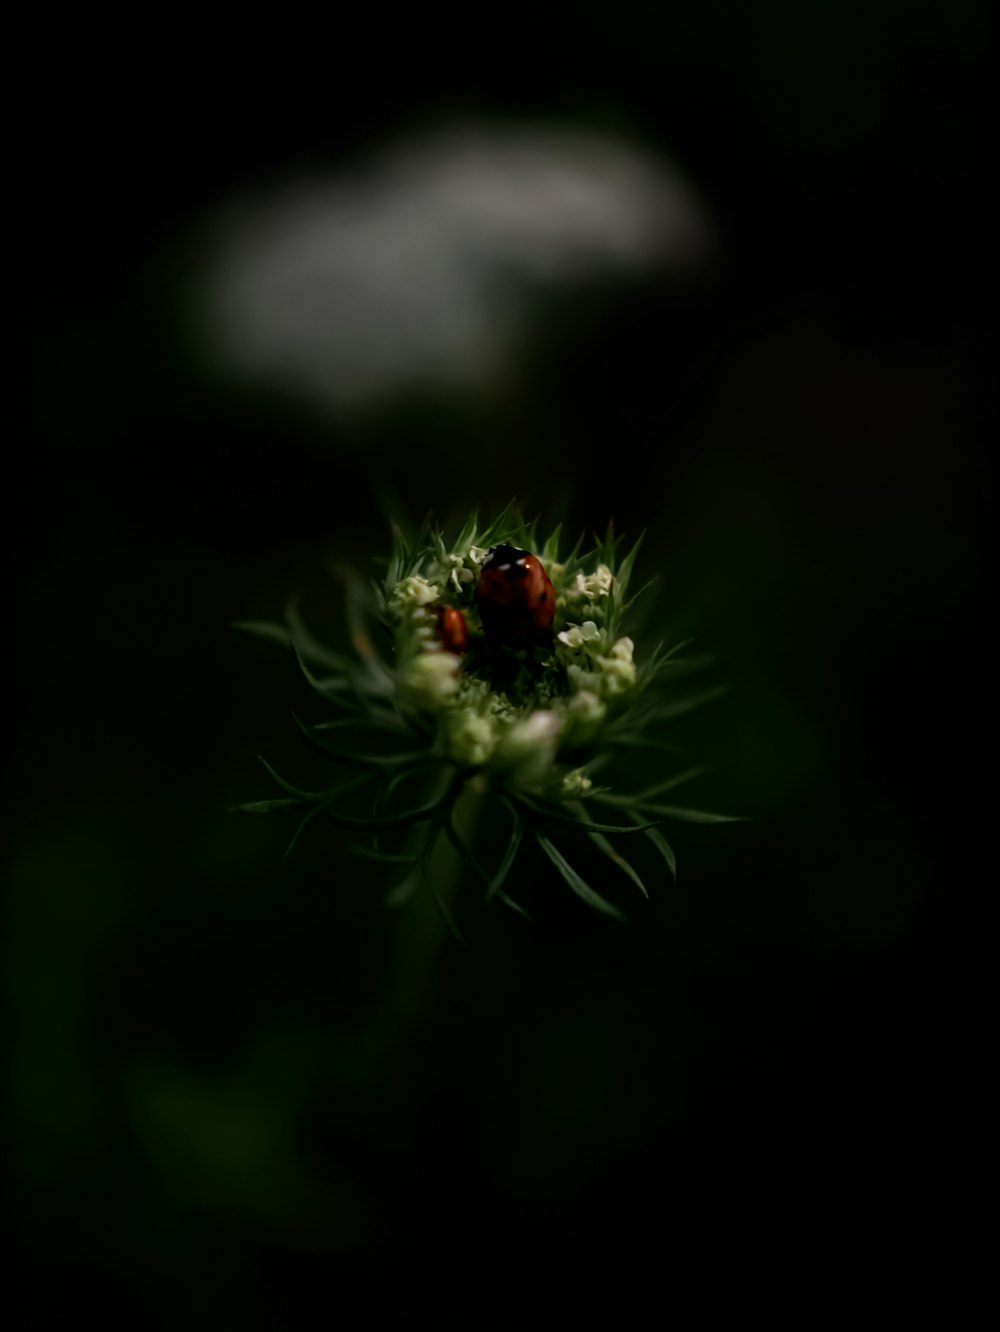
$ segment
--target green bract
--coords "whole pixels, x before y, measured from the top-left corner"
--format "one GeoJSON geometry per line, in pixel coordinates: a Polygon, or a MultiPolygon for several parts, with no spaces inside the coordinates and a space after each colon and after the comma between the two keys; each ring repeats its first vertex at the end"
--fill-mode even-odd
{"type": "Polygon", "coordinates": [[[657,826],[662,820],[725,821],[725,817],[662,804],[661,795],[693,773],[675,774],[652,788],[632,793],[595,785],[593,774],[618,752],[650,744],[651,729],[706,697],[664,703],[661,687],[669,669],[680,667],[679,650],[639,652],[623,628],[638,543],[622,556],[612,530],[589,550],[561,554],[559,529],[544,540],[510,508],[482,530],[473,516],[452,541],[427,521],[411,541],[396,530],[385,579],[368,590],[355,575],[348,579],[350,627],[355,656],[341,656],[316,643],[292,610],[286,627],[253,623],[238,627],[292,644],[308,682],[331,707],[333,716],[299,727],[342,774],[332,786],[315,792],[298,789],[267,767],[284,797],[239,807],[248,813],[297,808],[303,812],[292,846],[306,825],[320,815],[355,835],[350,844],[358,854],[407,866],[406,877],[391,897],[403,901],[427,875],[428,862],[440,835],[450,840],[493,895],[515,907],[505,889],[526,828],[570,887],[590,905],[615,916],[621,912],[592,889],[555,843],[570,824],[645,892],[640,876],[609,838],[645,834],[674,873],[674,854],[657,826]],[[492,547],[506,544],[536,553],[554,587],[556,606],[551,638],[532,648],[513,649],[485,637],[474,598],[481,568],[492,547]],[[510,830],[498,865],[485,868],[463,836],[455,810],[485,797],[502,810],[510,830]],[[462,611],[469,639],[461,655],[447,649],[438,628],[442,607],[462,611]]]}

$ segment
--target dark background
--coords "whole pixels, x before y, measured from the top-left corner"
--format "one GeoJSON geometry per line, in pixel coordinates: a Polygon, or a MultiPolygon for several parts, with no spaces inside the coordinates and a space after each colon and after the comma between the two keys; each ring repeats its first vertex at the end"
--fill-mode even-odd
{"type": "Polygon", "coordinates": [[[324,1292],[330,1317],[363,1299],[433,1309],[472,1278],[490,1308],[519,1271],[546,1270],[586,1293],[600,1270],[634,1292],[642,1274],[669,1292],[703,1271],[706,1292],[754,1278],[781,1291],[815,1270],[814,1300],[871,1272],[954,1276],[976,1261],[974,1209],[983,1172],[980,739],[985,726],[983,553],[992,398],[987,392],[986,7],[974,4],[580,6],[562,20],[468,11],[402,27],[390,13],[310,29],[276,25],[23,28],[11,49],[17,114],[8,122],[15,422],[5,461],[13,595],[3,968],[8,1035],[5,1159],[18,1265],[40,1313],[58,1301],[177,1326],[202,1315],[279,1326],[324,1292]],[[465,947],[436,938],[431,916],[393,917],[378,876],[358,871],[321,829],[282,864],[287,826],[228,816],[230,803],[267,796],[257,751],[292,771],[303,758],[288,714],[304,700],[286,658],[228,628],[231,619],[276,617],[293,591],[332,637],[342,632],[328,558],[348,558],[368,573],[387,539],[368,471],[373,465],[421,512],[496,507],[515,494],[530,513],[558,506],[572,528],[649,529],[640,570],[661,576],[654,612],[672,635],[694,633],[732,690],[676,732],[687,757],[710,764],[697,802],[750,815],[746,825],[678,828],[679,880],[632,904],[625,928],[586,912],[539,864],[523,869],[535,923],[461,899],[465,947]],[[348,421],[215,375],[184,331],[200,219],[230,193],[357,162],[380,143],[455,113],[615,132],[678,162],[707,202],[719,240],[707,267],[548,302],[511,383],[481,398],[412,400],[348,421]]]}

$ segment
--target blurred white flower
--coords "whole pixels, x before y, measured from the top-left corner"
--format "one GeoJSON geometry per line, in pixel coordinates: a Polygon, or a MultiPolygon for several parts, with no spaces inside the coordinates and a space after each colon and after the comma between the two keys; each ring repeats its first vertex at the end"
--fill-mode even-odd
{"type": "Polygon", "coordinates": [[[563,728],[563,721],[553,710],[539,709],[518,720],[502,734],[495,752],[500,768],[516,771],[516,783],[527,789],[543,785],[551,775],[563,728]]]}
{"type": "Polygon", "coordinates": [[[417,656],[402,670],[398,691],[402,706],[419,710],[438,710],[458,691],[458,678],[459,662],[457,656],[437,650],[417,656]]]}
{"type": "Polygon", "coordinates": [[[582,769],[573,769],[562,778],[561,794],[564,799],[575,799],[585,795],[592,789],[592,780],[586,776],[582,769]]]}
{"type": "Polygon", "coordinates": [[[427,135],[386,152],[364,172],[300,185],[225,217],[206,275],[205,314],[221,359],[236,372],[295,391],[329,409],[356,407],[415,385],[465,387],[482,385],[503,369],[530,315],[532,294],[568,280],[633,271],[654,264],[684,267],[702,255],[709,230],[703,209],[692,190],[671,167],[635,147],[591,134],[542,128],[494,128],[470,125],[427,135]]]}

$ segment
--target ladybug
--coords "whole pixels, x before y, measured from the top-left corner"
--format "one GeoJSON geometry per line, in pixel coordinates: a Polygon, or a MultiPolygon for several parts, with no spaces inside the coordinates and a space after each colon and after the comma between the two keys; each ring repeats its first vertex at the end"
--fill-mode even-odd
{"type": "Polygon", "coordinates": [[[474,596],[485,634],[493,644],[513,648],[528,648],[549,639],[555,612],[555,593],[551,580],[537,556],[527,551],[505,544],[492,548],[482,567],[474,596]]]}
{"type": "Polygon", "coordinates": [[[467,624],[462,611],[454,607],[442,606],[438,614],[438,636],[445,651],[461,656],[466,649],[468,637],[467,624]]]}

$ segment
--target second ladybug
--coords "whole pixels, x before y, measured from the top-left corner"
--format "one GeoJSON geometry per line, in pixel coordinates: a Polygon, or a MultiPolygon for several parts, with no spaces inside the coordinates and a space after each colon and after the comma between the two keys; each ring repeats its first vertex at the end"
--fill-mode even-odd
{"type": "Polygon", "coordinates": [[[438,638],[444,650],[455,655],[462,655],[466,650],[468,638],[467,623],[461,610],[451,607],[441,607],[438,613],[438,638]]]}
{"type": "Polygon", "coordinates": [[[475,594],[475,600],[485,634],[494,645],[512,648],[527,648],[549,640],[555,612],[555,593],[551,580],[537,556],[527,551],[503,543],[493,548],[482,566],[475,594]]]}

